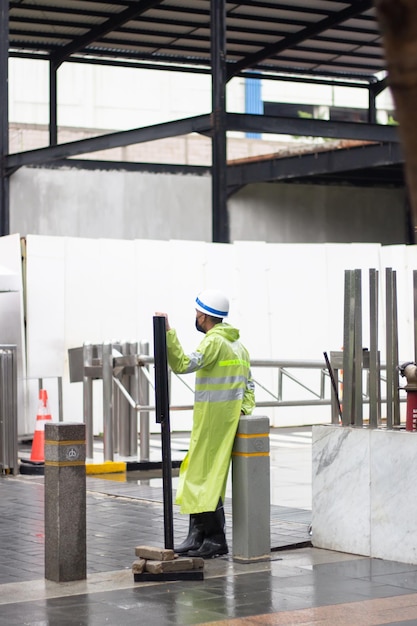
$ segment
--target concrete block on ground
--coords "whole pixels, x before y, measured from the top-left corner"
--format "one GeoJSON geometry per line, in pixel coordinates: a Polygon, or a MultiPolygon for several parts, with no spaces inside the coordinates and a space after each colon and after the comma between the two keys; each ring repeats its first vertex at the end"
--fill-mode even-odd
{"type": "Polygon", "coordinates": [[[135,549],[135,555],[140,558],[148,560],[161,561],[171,561],[175,559],[175,552],[171,549],[163,549],[155,547],[149,546],[137,546],[135,549]]]}
{"type": "Polygon", "coordinates": [[[188,571],[193,569],[193,561],[191,558],[187,558],[179,558],[172,561],[156,561],[150,560],[146,561],[146,565],[145,568],[148,573],[158,574],[170,572],[177,572],[188,571]]]}
{"type": "Polygon", "coordinates": [[[146,560],[144,559],[138,559],[133,562],[132,567],[132,572],[135,574],[140,574],[145,570],[146,560]]]}

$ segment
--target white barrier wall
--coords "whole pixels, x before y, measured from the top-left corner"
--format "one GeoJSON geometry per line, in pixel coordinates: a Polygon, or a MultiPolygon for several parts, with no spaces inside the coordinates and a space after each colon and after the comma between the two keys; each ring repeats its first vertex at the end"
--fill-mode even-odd
{"type": "MultiPolygon", "coordinates": [[[[240,328],[242,341],[247,345],[253,359],[323,359],[323,351],[340,350],[343,342],[344,269],[363,269],[364,346],[369,346],[369,329],[366,319],[369,303],[367,277],[369,268],[380,269],[381,303],[383,299],[385,266],[397,270],[400,361],[413,360],[412,270],[417,268],[416,246],[383,247],[377,244],[270,244],[262,242],[239,242],[230,245],[188,241],[85,239],[29,235],[26,240],[27,274],[26,298],[27,314],[26,330],[29,421],[36,416],[38,378],[50,379],[47,383],[54,417],[57,413],[55,376],[63,376],[64,419],[78,421],[82,420],[82,384],[68,382],[68,349],[81,346],[85,341],[148,341],[153,352],[152,319],[155,311],[166,311],[186,350],[194,350],[201,339],[194,326],[194,297],[203,287],[216,287],[228,293],[231,301],[230,322],[240,328]]],[[[273,426],[330,422],[330,408],[285,408],[267,410],[273,426]]],[[[277,375],[257,369],[253,376],[272,391],[277,392],[277,375]]],[[[176,382],[173,387],[173,402],[192,404],[192,393],[176,382]]],[[[94,383],[96,420],[95,433],[102,431],[100,381],[94,383]]],[[[12,242],[18,249],[19,237],[15,236],[0,238],[0,263],[4,264],[12,242]]],[[[191,415],[174,413],[172,420],[173,430],[188,429],[191,415]]],[[[380,305],[380,347],[384,361],[384,308],[380,305]]],[[[258,385],[257,400],[266,400],[270,397],[258,385]]],[[[288,393],[294,398],[295,390],[289,384],[288,393]]]]}

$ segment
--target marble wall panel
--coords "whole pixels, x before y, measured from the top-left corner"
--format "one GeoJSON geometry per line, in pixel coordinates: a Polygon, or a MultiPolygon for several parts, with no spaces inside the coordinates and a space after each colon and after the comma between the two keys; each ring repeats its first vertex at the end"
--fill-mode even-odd
{"type": "Polygon", "coordinates": [[[370,444],[369,431],[364,431],[336,426],[313,426],[313,453],[312,510],[313,546],[356,554],[370,555],[370,481],[369,448],[370,444]]]}
{"type": "Polygon", "coordinates": [[[417,488],[416,473],[417,433],[402,431],[380,431],[371,432],[371,453],[370,458],[371,480],[371,557],[394,560],[413,564],[417,563],[417,488]]]}

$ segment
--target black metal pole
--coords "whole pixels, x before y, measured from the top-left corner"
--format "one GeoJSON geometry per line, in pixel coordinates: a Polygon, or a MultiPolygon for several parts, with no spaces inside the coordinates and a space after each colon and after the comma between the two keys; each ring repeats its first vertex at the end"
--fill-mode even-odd
{"type": "Polygon", "coordinates": [[[10,230],[9,215],[9,178],[5,166],[5,158],[8,154],[9,150],[8,129],[9,122],[8,117],[8,55],[9,37],[9,0],[0,0],[0,236],[8,235],[10,230]]]}
{"type": "Polygon", "coordinates": [[[164,316],[153,316],[154,342],[155,389],[156,422],[161,424],[162,461],[163,479],[164,525],[165,549],[173,549],[174,544],[173,521],[172,492],[172,473],[169,406],[168,370],[167,359],[166,332],[166,321],[164,316]]]}

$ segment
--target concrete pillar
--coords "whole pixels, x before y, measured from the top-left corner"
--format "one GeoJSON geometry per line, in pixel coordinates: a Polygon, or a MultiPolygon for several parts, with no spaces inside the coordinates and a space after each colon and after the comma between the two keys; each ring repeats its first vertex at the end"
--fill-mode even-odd
{"type": "Polygon", "coordinates": [[[85,461],[86,455],[85,424],[57,423],[52,422],[45,425],[45,578],[57,582],[65,582],[86,579],[86,480],[85,461]]]}
{"type": "Polygon", "coordinates": [[[241,416],[235,440],[232,456],[232,500],[233,522],[233,560],[243,562],[252,562],[270,559],[270,469],[269,446],[269,418],[260,416],[241,416]]]}

